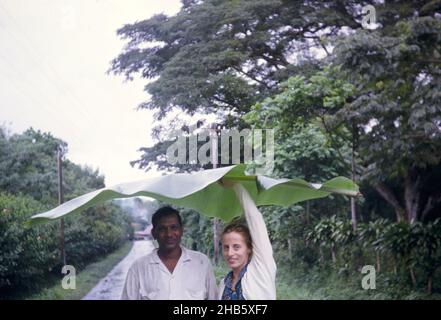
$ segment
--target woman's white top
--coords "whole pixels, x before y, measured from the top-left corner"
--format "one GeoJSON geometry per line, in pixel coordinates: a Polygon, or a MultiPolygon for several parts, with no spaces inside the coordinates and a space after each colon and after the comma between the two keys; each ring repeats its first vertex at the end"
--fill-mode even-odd
{"type": "MultiPolygon", "coordinates": [[[[235,183],[233,188],[242,206],[250,232],[252,240],[253,250],[252,256],[245,273],[241,280],[242,294],[246,300],[276,300],[276,295],[275,280],[277,267],[273,256],[273,252],[265,223],[263,217],[245,188],[240,183],[235,183]]],[[[223,278],[219,287],[219,299],[221,299],[225,286],[223,278]]]]}

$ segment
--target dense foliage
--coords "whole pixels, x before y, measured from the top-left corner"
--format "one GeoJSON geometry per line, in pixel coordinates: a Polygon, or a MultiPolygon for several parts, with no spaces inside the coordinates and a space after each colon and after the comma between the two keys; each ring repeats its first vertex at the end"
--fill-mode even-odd
{"type": "MultiPolygon", "coordinates": [[[[49,209],[58,204],[57,149],[60,144],[66,148],[66,144],[48,134],[30,129],[22,134],[7,135],[6,130],[0,129],[0,297],[5,298],[25,295],[40,288],[53,278],[57,279],[61,278],[60,235],[60,222],[30,227],[25,223],[32,215],[49,209]]],[[[132,237],[132,230],[129,216],[114,204],[107,204],[86,210],[83,214],[68,218],[65,222],[65,240],[66,262],[79,270],[89,263],[121,246],[127,239],[132,237]]],[[[96,171],[78,166],[66,159],[63,162],[65,199],[69,199],[103,186],[104,179],[96,171]]]]}
{"type": "MultiPolygon", "coordinates": [[[[439,1],[250,1],[206,0],[202,1],[184,1],[180,12],[176,16],[157,15],[147,20],[124,26],[117,33],[128,42],[126,48],[112,63],[111,71],[130,78],[137,74],[152,81],[145,88],[153,99],[139,107],[155,109],[159,120],[179,109],[187,113],[216,114],[225,128],[261,128],[275,130],[275,163],[273,175],[277,177],[299,177],[317,183],[337,175],[352,177],[360,185],[363,196],[350,204],[348,198],[338,197],[311,201],[288,208],[262,208],[278,262],[293,269],[291,276],[301,278],[304,283],[313,283],[311,270],[317,268],[319,274],[339,279],[339,271],[355,279],[362,264],[374,264],[385,284],[394,282],[389,297],[400,297],[405,287],[440,290],[439,269],[439,221],[441,209],[441,147],[441,109],[439,101],[441,89],[441,9],[439,1]],[[362,7],[371,4],[376,10],[376,25],[363,29],[362,7]]],[[[165,150],[174,140],[166,136],[179,120],[165,125],[159,124],[153,135],[159,141],[154,147],[140,149],[145,153],[132,164],[148,170],[153,164],[165,169],[182,171],[207,167],[201,165],[171,166],[164,158],[165,150]]],[[[188,212],[188,243],[208,253],[213,252],[212,222],[188,212]]],[[[197,125],[204,126],[204,118],[197,125]]]]}

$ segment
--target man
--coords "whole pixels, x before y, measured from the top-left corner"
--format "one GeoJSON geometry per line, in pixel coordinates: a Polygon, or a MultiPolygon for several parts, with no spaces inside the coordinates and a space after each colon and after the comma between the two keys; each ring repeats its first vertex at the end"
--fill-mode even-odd
{"type": "Polygon", "coordinates": [[[152,218],[153,227],[152,232],[153,238],[157,240],[159,247],[150,254],[135,261],[129,270],[121,299],[130,300],[148,299],[153,300],[188,300],[217,299],[217,291],[216,282],[211,264],[207,256],[199,252],[188,249],[180,245],[183,230],[182,221],[178,211],[168,206],[156,211],[152,218]]]}

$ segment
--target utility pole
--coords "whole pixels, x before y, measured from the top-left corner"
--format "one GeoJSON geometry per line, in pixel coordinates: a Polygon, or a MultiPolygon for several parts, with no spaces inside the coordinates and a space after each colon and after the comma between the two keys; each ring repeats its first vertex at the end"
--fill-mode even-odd
{"type": "MultiPolygon", "coordinates": [[[[351,216],[353,231],[356,232],[357,228],[357,224],[356,205],[355,198],[353,197],[351,197],[351,216]]],[[[352,146],[351,166],[352,175],[352,179],[354,182],[356,177],[355,174],[355,163],[354,146],[352,146]]]]}
{"type": "MultiPolygon", "coordinates": [[[[61,146],[58,146],[57,154],[58,176],[58,201],[60,206],[64,201],[63,188],[62,160],[63,152],[63,151],[61,146]]],[[[66,264],[65,244],[64,233],[64,220],[65,219],[61,218],[60,223],[60,258],[63,266],[67,265],[66,264]]]]}
{"type": "MultiPolygon", "coordinates": [[[[218,160],[218,137],[217,126],[214,122],[211,126],[211,155],[212,167],[213,169],[217,168],[218,160]]],[[[216,265],[218,264],[219,256],[219,221],[216,217],[213,220],[213,231],[214,253],[214,264],[216,265]]]]}
{"type": "MultiPolygon", "coordinates": [[[[355,152],[356,144],[358,140],[358,137],[355,124],[354,123],[352,130],[352,144],[351,163],[351,167],[352,179],[355,183],[356,178],[355,157],[355,152]]],[[[351,197],[351,215],[352,225],[354,233],[357,231],[357,223],[356,204],[355,197],[351,197]]]]}

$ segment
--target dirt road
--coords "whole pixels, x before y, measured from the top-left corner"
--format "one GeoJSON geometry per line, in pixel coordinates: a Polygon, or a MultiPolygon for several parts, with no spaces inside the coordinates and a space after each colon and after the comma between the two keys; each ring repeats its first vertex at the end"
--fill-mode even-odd
{"type": "Polygon", "coordinates": [[[146,255],[152,251],[154,247],[152,241],[147,240],[134,241],[132,249],[127,256],[114,267],[87,295],[82,298],[82,300],[118,300],[120,299],[123,288],[128,270],[134,261],[140,257],[146,255]]]}

